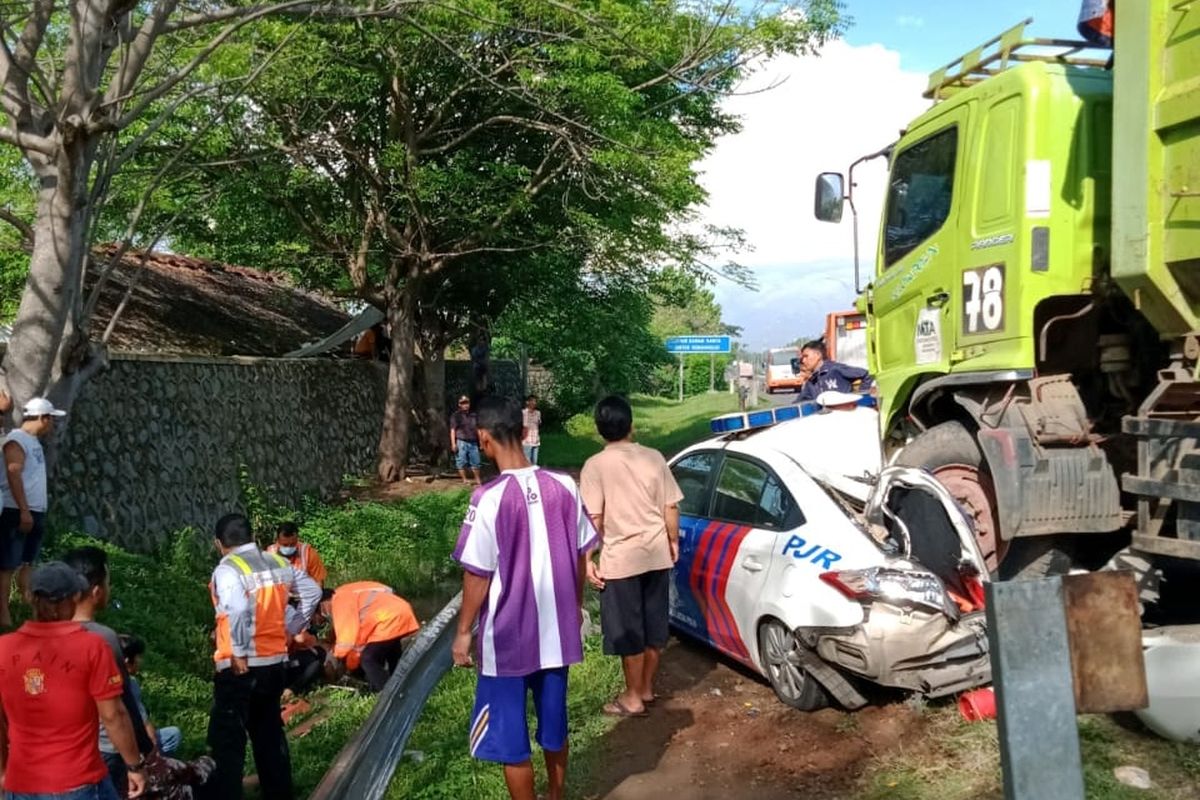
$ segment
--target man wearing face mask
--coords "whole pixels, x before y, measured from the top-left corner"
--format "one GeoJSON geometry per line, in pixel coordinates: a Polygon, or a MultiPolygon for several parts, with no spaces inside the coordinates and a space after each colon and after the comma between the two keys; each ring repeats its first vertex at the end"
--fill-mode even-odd
{"type": "Polygon", "coordinates": [[[317,550],[309,543],[300,541],[298,537],[298,526],[293,522],[285,522],[278,525],[275,543],[266,549],[270,553],[277,553],[286,559],[297,569],[306,573],[319,585],[323,587],[328,572],[317,550]]]}

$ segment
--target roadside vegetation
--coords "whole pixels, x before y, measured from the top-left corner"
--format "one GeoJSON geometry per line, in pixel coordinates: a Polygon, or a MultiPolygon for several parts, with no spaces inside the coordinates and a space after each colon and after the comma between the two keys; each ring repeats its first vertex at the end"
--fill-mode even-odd
{"type": "MultiPolygon", "coordinates": [[[[712,417],[737,411],[738,405],[737,396],[725,392],[689,396],[682,404],[673,399],[638,394],[631,398],[634,417],[634,436],[636,441],[659,450],[669,457],[685,447],[709,435],[709,422],[712,417]]],[[[564,468],[581,467],[584,461],[602,449],[604,441],[598,436],[590,411],[569,418],[560,430],[543,432],[540,462],[549,466],[564,468]]]]}
{"type": "MultiPolygon", "coordinates": [[[[59,532],[48,549],[47,558],[84,544],[99,544],[109,553],[114,602],[100,619],[119,632],[136,634],[148,643],[141,680],[151,716],[156,723],[178,725],[184,732],[184,755],[193,756],[204,752],[211,693],[212,609],[207,583],[217,560],[208,530],[180,530],[169,547],[154,555],[142,555],[72,533],[59,532]]],[[[457,589],[457,572],[449,557],[466,507],[467,493],[460,490],[426,494],[395,504],[356,502],[337,507],[314,504],[292,512],[269,505],[261,492],[252,489],[244,500],[262,543],[269,541],[275,520],[294,517],[302,523],[301,536],[319,549],[329,566],[331,586],[351,580],[375,579],[387,583],[411,600],[424,619],[430,617],[457,589]]],[[[339,750],[370,713],[375,698],[338,687],[325,687],[306,698],[313,710],[294,719],[292,729],[319,714],[320,720],[306,735],[291,739],[293,773],[300,798],[312,791],[339,750]]]]}
{"type": "MultiPolygon", "coordinates": [[[[965,723],[952,703],[924,709],[926,724],[919,741],[875,756],[864,771],[863,788],[855,800],[1000,800],[1003,796],[997,725],[993,722],[965,723]]],[[[1179,800],[1195,797],[1200,783],[1200,755],[1195,746],[1168,742],[1145,730],[1132,715],[1089,715],[1078,718],[1086,797],[1090,800],[1179,800]],[[1114,776],[1115,767],[1134,766],[1147,770],[1153,783],[1152,789],[1138,789],[1121,784],[1114,776]]]]}

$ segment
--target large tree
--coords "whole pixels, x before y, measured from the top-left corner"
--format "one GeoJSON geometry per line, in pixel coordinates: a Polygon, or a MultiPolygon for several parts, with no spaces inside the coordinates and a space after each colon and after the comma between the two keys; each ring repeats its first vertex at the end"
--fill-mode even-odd
{"type": "Polygon", "coordinates": [[[259,207],[267,217],[288,215],[289,239],[304,243],[300,261],[343,266],[342,282],[387,314],[393,340],[378,470],[385,480],[402,477],[407,459],[418,335],[425,334],[422,353],[461,333],[461,323],[488,319],[513,289],[539,281],[547,264],[586,284],[642,277],[663,262],[697,270],[712,252],[711,235],[689,233],[683,222],[704,197],[693,166],[719,136],[736,129],[736,121],[721,111],[720,99],[735,88],[747,62],[777,49],[796,50],[816,44],[837,28],[836,3],[820,0],[804,3],[805,14],[782,15],[728,4],[718,8],[631,0],[624,3],[478,0],[463,10],[427,5],[400,20],[379,25],[272,26],[258,42],[265,53],[292,38],[291,56],[263,73],[218,139],[227,150],[209,155],[202,184],[220,194],[205,204],[207,224],[189,226],[188,233],[211,242],[255,235],[259,207]]]}
{"type": "Polygon", "coordinates": [[[198,0],[17,0],[0,8],[0,144],[14,148],[24,162],[17,176],[32,185],[32,215],[24,218],[19,208],[6,207],[0,218],[12,224],[29,250],[28,274],[0,372],[0,384],[20,401],[40,392],[52,395],[59,404],[70,406],[81,382],[106,362],[87,337],[87,325],[95,301],[83,294],[95,223],[111,183],[147,135],[169,119],[182,100],[208,96],[219,88],[251,81],[262,65],[239,75],[224,75],[215,80],[204,70],[211,57],[237,39],[251,22],[279,13],[317,18],[396,16],[405,12],[406,0],[395,0],[379,6],[284,0],[278,3],[248,4],[232,0],[229,5],[198,0]]]}

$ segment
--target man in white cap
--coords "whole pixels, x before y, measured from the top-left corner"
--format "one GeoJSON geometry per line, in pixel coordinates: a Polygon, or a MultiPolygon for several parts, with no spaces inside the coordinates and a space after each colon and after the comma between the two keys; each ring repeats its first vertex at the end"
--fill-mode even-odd
{"type": "Polygon", "coordinates": [[[18,572],[18,583],[23,595],[28,596],[29,567],[39,554],[44,533],[44,519],[48,504],[47,478],[44,452],[40,441],[54,432],[54,418],[65,416],[65,412],[56,408],[46,398],[32,398],[22,408],[22,425],[3,437],[4,480],[0,485],[0,621],[0,627],[10,628],[12,624],[9,602],[13,572],[18,572]]]}

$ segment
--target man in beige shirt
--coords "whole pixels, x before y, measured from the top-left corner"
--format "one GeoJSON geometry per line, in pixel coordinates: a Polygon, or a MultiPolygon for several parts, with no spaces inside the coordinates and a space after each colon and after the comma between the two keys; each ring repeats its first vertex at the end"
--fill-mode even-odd
{"type": "Polygon", "coordinates": [[[626,689],[603,708],[606,714],[621,716],[645,716],[647,704],[654,702],[653,682],[668,635],[669,589],[671,569],[678,555],[679,514],[678,503],[683,497],[661,453],[632,442],[632,410],[626,399],[611,395],[598,403],[594,412],[597,429],[606,442],[605,449],[585,462],[579,483],[585,505],[602,538],[598,564],[594,557],[588,560],[588,580],[600,593],[604,653],[621,656],[626,689]]]}

